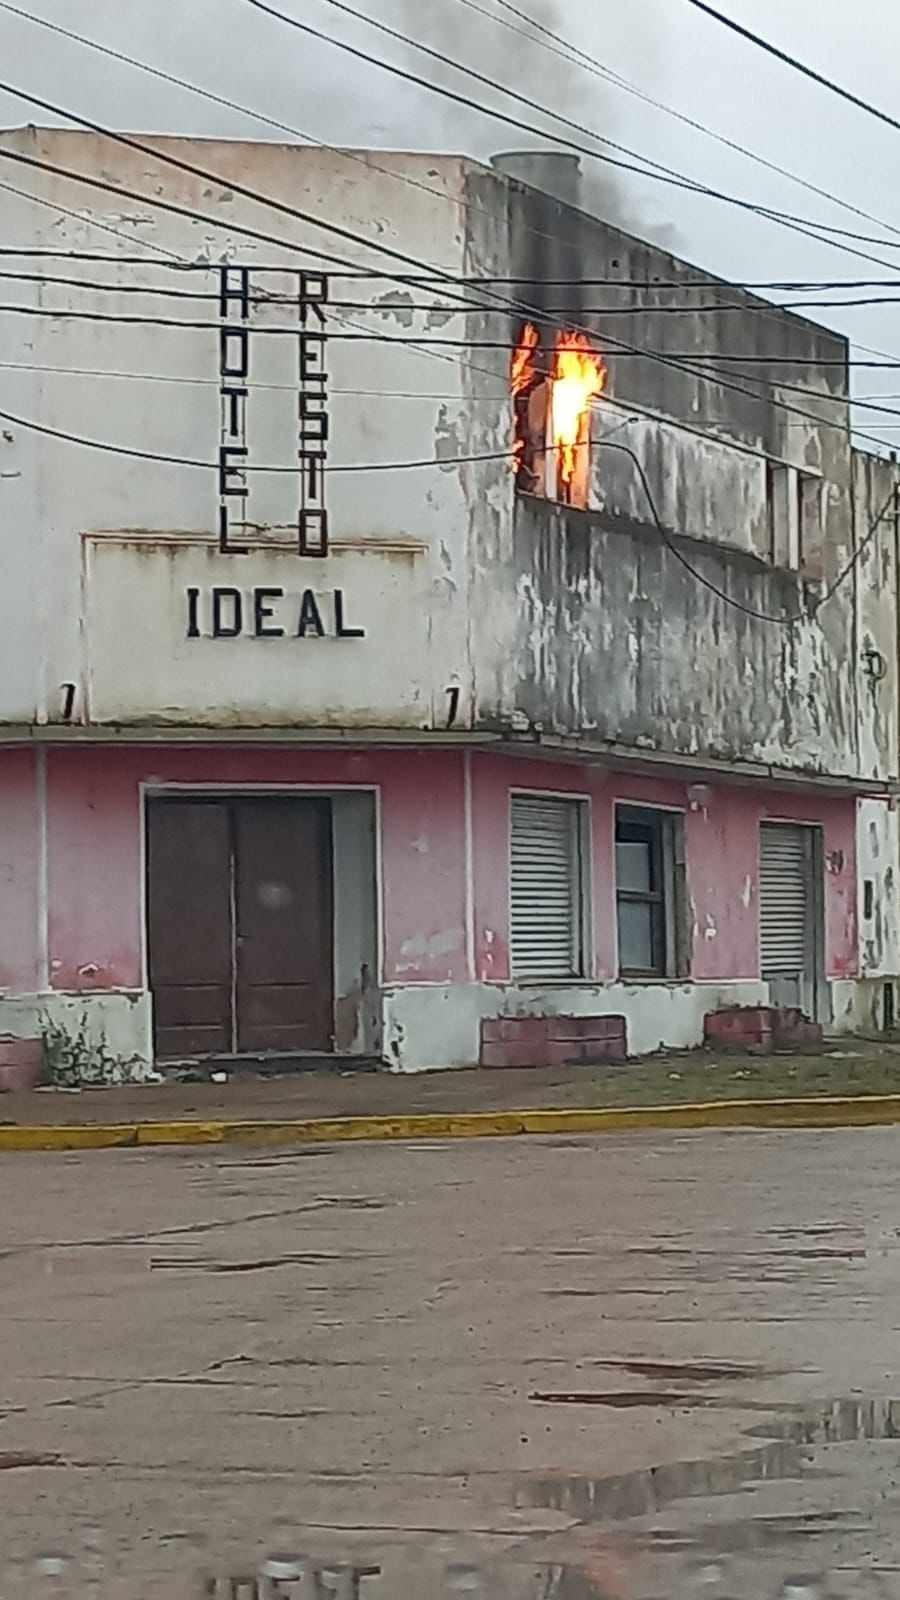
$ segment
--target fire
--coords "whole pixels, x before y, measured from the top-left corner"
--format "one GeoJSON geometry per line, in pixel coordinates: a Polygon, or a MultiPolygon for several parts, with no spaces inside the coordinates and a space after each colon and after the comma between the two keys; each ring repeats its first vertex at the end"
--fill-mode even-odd
{"type": "Polygon", "coordinates": [[[591,400],[604,390],[607,369],[602,357],[591,349],[583,334],[564,330],[557,334],[552,359],[542,355],[539,329],[531,322],[525,324],[511,360],[510,377],[514,417],[514,467],[521,492],[549,495],[570,504],[585,505],[589,478],[588,448],[591,400]]]}
{"type": "Polygon", "coordinates": [[[534,363],[534,353],[539,342],[539,334],[537,328],[529,322],[524,328],[521,339],[513,354],[511,364],[511,388],[513,396],[520,394],[536,380],[536,373],[534,363]]]}
{"type": "Polygon", "coordinates": [[[602,358],[590,350],[582,334],[563,331],[557,336],[554,368],[551,387],[550,418],[551,437],[557,454],[560,487],[569,492],[575,473],[577,446],[586,444],[586,428],[591,400],[603,391],[607,370],[602,358]]]}
{"type": "Polygon", "coordinates": [[[521,488],[532,488],[533,451],[528,449],[528,422],[530,398],[539,381],[539,374],[535,365],[535,353],[540,341],[539,331],[529,322],[524,329],[519,343],[512,355],[510,377],[515,423],[515,438],[513,454],[513,465],[521,488]]]}

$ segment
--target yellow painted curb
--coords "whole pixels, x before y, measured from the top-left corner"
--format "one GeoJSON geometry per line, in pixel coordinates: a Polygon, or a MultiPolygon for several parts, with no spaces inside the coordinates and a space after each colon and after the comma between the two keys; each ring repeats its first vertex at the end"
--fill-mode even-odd
{"type": "Polygon", "coordinates": [[[824,1097],[585,1109],[531,1109],[497,1112],[435,1113],[389,1116],[351,1116],[289,1120],[214,1120],[150,1121],[102,1125],[0,1125],[0,1151],[57,1151],[111,1148],[235,1143],[253,1145],[495,1137],[679,1129],[778,1128],[829,1128],[900,1124],[900,1095],[880,1096],[824,1097]]]}

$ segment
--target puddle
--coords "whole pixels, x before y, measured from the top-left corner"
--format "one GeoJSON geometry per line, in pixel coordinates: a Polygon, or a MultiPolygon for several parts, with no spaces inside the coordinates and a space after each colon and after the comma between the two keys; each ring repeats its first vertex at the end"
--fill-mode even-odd
{"type": "Polygon", "coordinates": [[[669,1380],[680,1382],[709,1383],[757,1379],[764,1377],[782,1376],[783,1373],[751,1365],[740,1365],[723,1362],[670,1362],[640,1358],[642,1359],[598,1360],[591,1364],[608,1370],[618,1370],[637,1376],[664,1381],[669,1380]]]}
{"type": "MultiPolygon", "coordinates": [[[[620,1475],[591,1477],[550,1474],[533,1478],[519,1487],[516,1505],[561,1511],[579,1522],[618,1521],[657,1513],[680,1501],[729,1495],[769,1481],[813,1481],[817,1473],[809,1452],[824,1445],[900,1440],[900,1400],[850,1397],[796,1409],[743,1430],[744,1436],[766,1441],[755,1446],[708,1458],[666,1463],[620,1475]]],[[[642,1403],[636,1399],[571,1393],[539,1397],[574,1404],[642,1403]]],[[[652,1407],[672,1403],[672,1397],[653,1391],[645,1402],[652,1407]]],[[[681,1397],[678,1403],[691,1403],[690,1397],[681,1397]]]]}
{"type": "Polygon", "coordinates": [[[534,1392],[528,1396],[530,1400],[541,1403],[604,1406],[617,1409],[625,1409],[635,1407],[690,1407],[703,1406],[707,1403],[703,1396],[650,1390],[646,1391],[576,1392],[534,1392]]]}
{"type": "Polygon", "coordinates": [[[668,1463],[615,1476],[599,1477],[551,1475],[533,1479],[521,1488],[516,1505],[561,1511],[580,1522],[632,1519],[663,1510],[671,1504],[686,1499],[731,1494],[753,1483],[774,1478],[784,1480],[801,1478],[807,1461],[802,1446],[791,1441],[779,1440],[729,1456],[668,1463]]]}
{"type": "Polygon", "coordinates": [[[57,1454],[38,1454],[22,1452],[0,1452],[0,1471],[62,1466],[63,1458],[57,1454]]]}
{"type": "Polygon", "coordinates": [[[816,1408],[803,1408],[798,1415],[774,1417],[771,1424],[756,1425],[746,1430],[749,1436],[775,1438],[808,1446],[864,1440],[900,1440],[900,1399],[870,1399],[850,1397],[833,1401],[816,1408]]]}

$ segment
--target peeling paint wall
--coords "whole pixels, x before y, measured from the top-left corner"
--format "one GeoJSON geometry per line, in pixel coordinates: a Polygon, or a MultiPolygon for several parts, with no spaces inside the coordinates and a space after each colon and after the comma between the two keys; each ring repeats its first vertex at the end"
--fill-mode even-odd
{"type": "Polygon", "coordinates": [[[858,909],[860,936],[860,975],[866,978],[886,978],[900,976],[900,899],[898,877],[900,861],[900,828],[897,810],[877,801],[859,800],[857,820],[857,841],[859,886],[858,909]]]}
{"type": "MultiPolygon", "coordinates": [[[[516,493],[499,482],[473,529],[474,583],[494,590],[491,610],[472,615],[477,717],[483,724],[574,736],[601,749],[606,743],[849,777],[886,778],[897,774],[896,568],[892,520],[885,519],[846,574],[891,486],[892,467],[853,456],[849,443],[844,339],[724,285],[690,291],[697,269],[533,190],[472,170],[469,254],[476,267],[525,280],[537,320],[563,301],[566,319],[589,329],[608,362],[607,388],[595,411],[591,509],[582,513],[516,493]],[[771,565],[766,462],[797,468],[812,479],[819,526],[808,527],[801,572],[771,565]],[[697,312],[667,316],[666,303],[688,304],[693,293],[697,312]],[[553,279],[603,280],[602,287],[584,284],[553,290],[553,279]],[[790,628],[752,613],[805,618],[790,628]],[[673,295],[653,288],[655,279],[682,284],[673,295]],[[657,526],[638,468],[643,468],[662,531],[657,526]],[[731,309],[704,313],[701,306],[719,301],[731,309]]],[[[505,437],[506,414],[501,406],[479,436],[484,449],[505,437]]],[[[468,377],[472,403],[487,415],[482,381],[468,377]]]]}
{"type": "Polygon", "coordinates": [[[42,894],[42,826],[43,796],[39,773],[40,758],[33,750],[0,750],[0,992],[32,992],[42,983],[39,917],[42,894]]]}
{"type": "MultiPolygon", "coordinates": [[[[593,962],[587,978],[604,984],[617,979],[614,849],[615,806],[621,804],[666,808],[684,815],[690,977],[693,983],[758,980],[760,964],[758,894],[760,824],[775,819],[821,826],[825,860],[825,965],[828,978],[851,977],[857,972],[856,855],[856,808],[852,796],[837,798],[746,785],[708,784],[704,806],[695,810],[688,783],[550,762],[480,754],[472,759],[472,785],[474,820],[475,947],[476,976],[480,981],[509,983],[511,971],[509,949],[509,793],[517,787],[584,797],[590,807],[593,962]]],[[[648,997],[656,984],[639,986],[648,997]]]]}
{"type": "MultiPolygon", "coordinates": [[[[463,351],[431,353],[402,342],[410,333],[465,339],[465,312],[410,310],[438,293],[338,271],[404,272],[374,248],[381,243],[459,277],[465,250],[458,219],[464,166],[456,157],[350,153],[262,142],[163,139],[146,142],[223,175],[214,185],[83,132],[26,129],[0,133],[3,148],[152,194],[223,223],[217,228],[90,188],[78,189],[47,172],[16,168],[35,200],[2,199],[9,237],[37,249],[98,251],[109,258],[83,274],[106,287],[91,293],[48,281],[10,287],[10,300],[70,315],[6,317],[5,356],[31,370],[8,370],[8,410],[40,425],[129,449],[202,463],[194,467],[77,447],[8,423],[0,435],[4,515],[17,532],[0,595],[0,618],[9,660],[0,688],[0,724],[63,721],[67,683],[75,686],[72,721],[257,726],[264,722],[443,727],[455,687],[459,726],[470,721],[466,556],[468,493],[453,458],[468,451],[469,426],[461,380],[463,351]],[[333,548],[325,562],[295,554],[299,484],[297,471],[297,273],[330,250],[336,258],[330,296],[356,308],[328,313],[328,502],[333,548]],[[247,431],[251,462],[282,469],[250,476],[245,556],[218,555],[220,417],[217,265],[222,258],[252,269],[251,292],[287,296],[286,304],[252,304],[247,431]],[[187,638],[186,589],[194,584],[208,608],[211,585],[236,586],[244,595],[244,630],[237,639],[187,638]],[[356,232],[373,245],[355,244],[292,216],[260,209],[229,186],[232,180],[356,232]],[[252,591],[284,588],[283,639],[253,637],[252,591]],[[307,588],[319,599],[329,636],[295,638],[297,600],[307,588]],[[365,635],[337,638],[327,610],[336,587],[343,590],[347,622],[365,635]],[[99,235],[87,222],[51,209],[56,201],[124,234],[99,235]],[[341,471],[410,461],[438,463],[414,470],[341,471]],[[165,263],[206,257],[208,270],[179,273],[165,263]],[[272,233],[272,244],[240,236],[240,226],[272,233]],[[74,314],[87,308],[124,321],[85,321],[74,314]],[[197,300],[162,297],[153,289],[201,296],[197,300]],[[137,256],[150,265],[119,263],[116,256],[137,256]],[[167,319],[209,327],[160,326],[167,319]]],[[[34,272],[67,276],[37,256],[34,272]]]]}
{"type": "MultiPolygon", "coordinates": [[[[24,933],[20,968],[4,970],[14,996],[0,996],[0,1029],[25,1030],[57,997],[84,1007],[99,1027],[113,1017],[118,1050],[145,1058],[149,1037],[141,789],[311,787],[335,794],[337,1044],[340,1051],[379,1050],[397,1068],[476,1061],[479,1017],[534,1012],[625,1012],[633,1051],[699,1041],[704,1012],[720,1004],[766,1000],[769,991],[759,977],[758,872],[760,822],[776,818],[819,825],[824,833],[825,972],[844,1009],[834,1006],[838,1026],[857,1011],[856,808],[853,800],[722,783],[705,785],[702,809],[685,783],[624,772],[479,752],[341,751],[171,746],[49,749],[46,753],[48,899],[36,892],[37,852],[24,851],[29,891],[19,890],[24,933]],[[510,978],[509,841],[511,791],[580,795],[589,807],[591,964],[579,984],[514,984],[510,978]],[[664,807],[684,815],[689,973],[684,980],[633,983],[618,976],[614,858],[615,807],[619,803],[664,807]],[[36,950],[45,941],[50,982],[40,980],[36,950]],[[29,920],[37,945],[29,948],[29,920]]],[[[24,762],[6,768],[6,808],[13,801],[16,827],[0,834],[0,882],[12,881],[36,779],[24,762]]],[[[897,847],[883,813],[874,811],[861,820],[878,828],[878,851],[897,847]]],[[[0,956],[9,963],[13,943],[0,940],[0,956]]]]}

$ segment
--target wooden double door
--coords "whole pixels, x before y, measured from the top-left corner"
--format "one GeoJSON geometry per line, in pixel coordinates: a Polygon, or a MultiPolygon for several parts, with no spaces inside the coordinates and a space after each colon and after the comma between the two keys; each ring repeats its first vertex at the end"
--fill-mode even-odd
{"type": "Polygon", "coordinates": [[[150,986],[153,994],[155,1047],[159,1060],[277,1052],[321,1052],[333,1049],[333,917],[331,805],[327,798],[254,796],[152,798],[148,804],[147,894],[150,986]]]}

